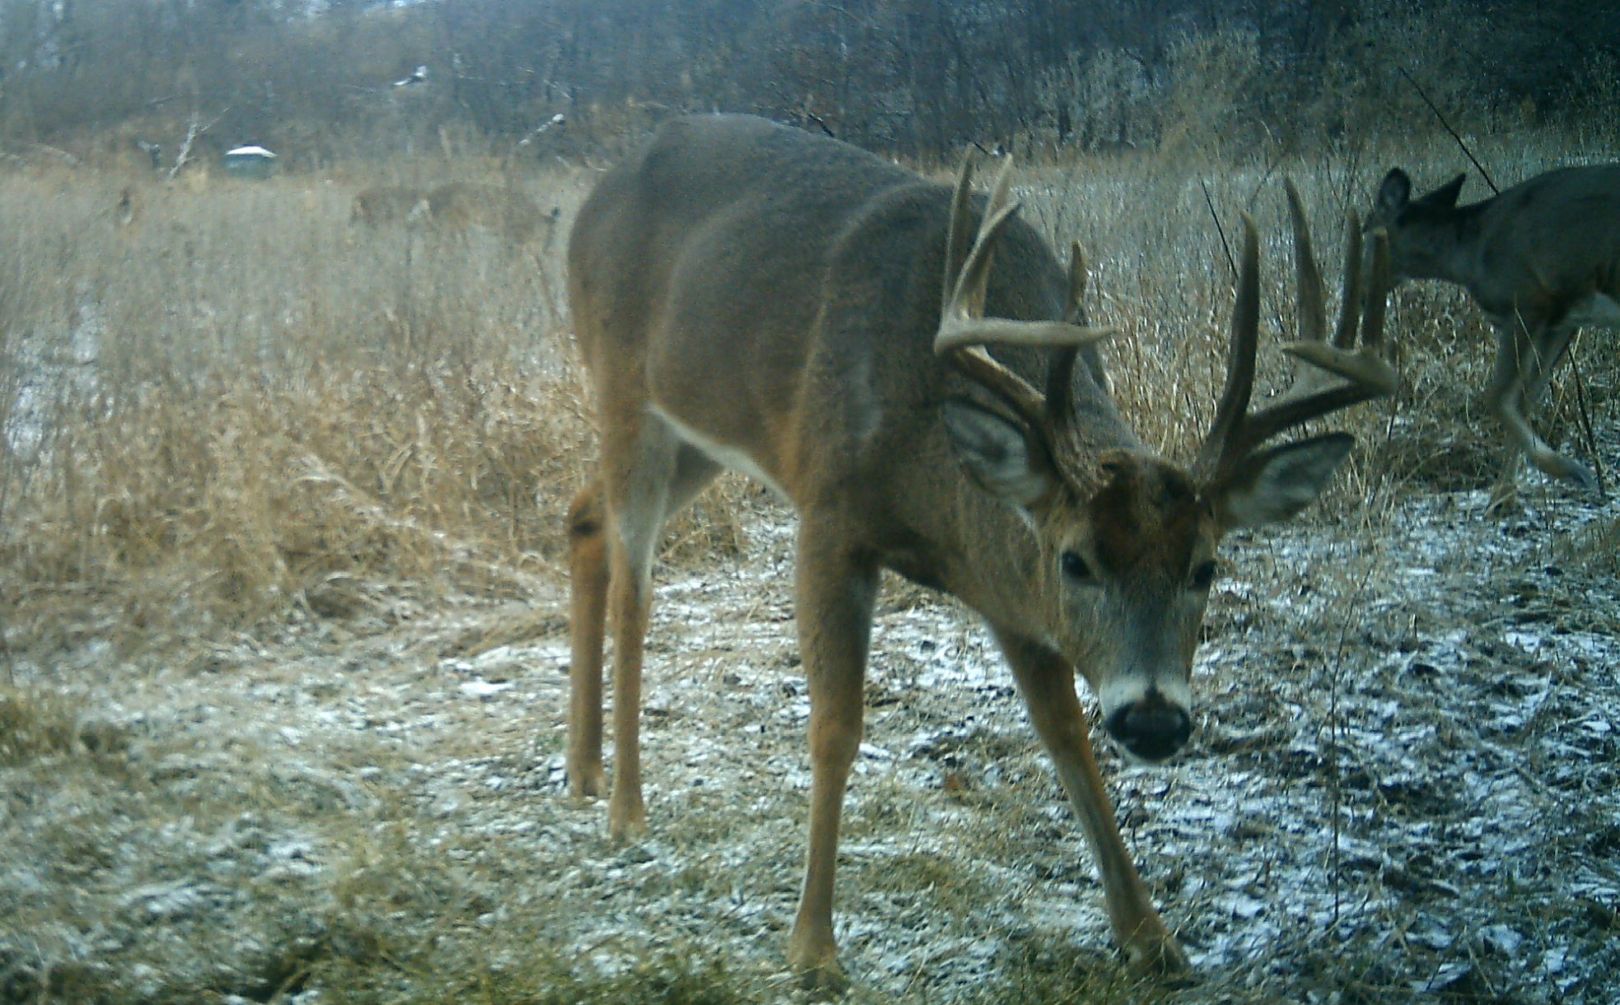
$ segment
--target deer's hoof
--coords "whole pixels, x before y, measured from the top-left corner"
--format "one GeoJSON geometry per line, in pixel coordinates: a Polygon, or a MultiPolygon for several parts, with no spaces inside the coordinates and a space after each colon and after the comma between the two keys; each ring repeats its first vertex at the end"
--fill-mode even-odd
{"type": "Polygon", "coordinates": [[[808,929],[795,926],[788,950],[788,962],[801,989],[812,992],[816,997],[831,997],[841,995],[850,988],[850,982],[837,961],[836,944],[829,933],[811,934],[808,929]]]}
{"type": "Polygon", "coordinates": [[[1153,931],[1139,930],[1124,945],[1126,955],[1132,969],[1140,973],[1169,977],[1185,976],[1191,973],[1190,964],[1184,952],[1171,934],[1159,924],[1153,926],[1153,931]]]}
{"type": "Polygon", "coordinates": [[[1516,485],[1500,486],[1493,489],[1484,511],[1486,517],[1492,519],[1502,519],[1510,517],[1520,512],[1521,508],[1518,490],[1516,485]]]}
{"type": "Polygon", "coordinates": [[[1595,495],[1601,490],[1599,484],[1593,473],[1583,465],[1572,461],[1567,461],[1568,466],[1563,477],[1576,485],[1584,492],[1595,495]]]}
{"type": "Polygon", "coordinates": [[[799,988],[817,999],[839,997],[846,993],[850,987],[849,979],[835,960],[827,960],[820,964],[802,968],[797,966],[793,967],[799,988]]]}
{"type": "Polygon", "coordinates": [[[571,764],[566,769],[570,795],[575,799],[582,800],[600,798],[606,791],[605,774],[601,763],[583,766],[571,764]]]}
{"type": "Polygon", "coordinates": [[[1588,493],[1596,493],[1599,487],[1597,480],[1591,471],[1579,462],[1556,452],[1548,452],[1532,454],[1532,460],[1536,467],[1548,475],[1565,481],[1588,493]]]}
{"type": "Polygon", "coordinates": [[[626,844],[633,843],[646,835],[648,829],[644,807],[639,799],[627,800],[622,804],[616,799],[609,804],[609,831],[611,840],[617,844],[626,844]]]}

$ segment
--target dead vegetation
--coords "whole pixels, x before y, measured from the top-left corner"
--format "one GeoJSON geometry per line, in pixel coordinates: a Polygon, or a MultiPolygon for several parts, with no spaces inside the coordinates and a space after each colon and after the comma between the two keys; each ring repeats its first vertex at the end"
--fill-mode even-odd
{"type": "MultiPolygon", "coordinates": [[[[543,252],[476,231],[447,246],[429,233],[350,227],[355,192],[398,179],[286,177],[263,185],[135,186],[124,214],[126,180],[54,168],[0,177],[0,410],[0,639],[0,1001],[763,1002],[788,998],[779,960],[802,856],[805,699],[791,640],[789,517],[750,484],[728,478],[671,529],[649,662],[648,777],[654,837],[628,849],[608,845],[601,806],[570,806],[560,777],[566,638],[560,514],[596,449],[567,334],[559,239],[543,252]]],[[[1405,385],[1397,403],[1360,410],[1355,468],[1298,534],[1237,542],[1215,600],[1199,675],[1199,750],[1170,770],[1119,774],[1122,825],[1167,918],[1184,923],[1200,983],[1177,991],[1138,984],[1110,955],[1091,866],[986,640],[956,609],[888,583],[875,640],[868,740],[848,814],[844,926],[860,1001],[1610,1001],[1616,925],[1614,783],[1615,516],[1535,479],[1526,515],[1498,526],[1478,516],[1501,447],[1480,406],[1490,338],[1460,293],[1416,286],[1398,293],[1390,321],[1405,385]]],[[[1094,320],[1124,329],[1106,353],[1122,409],[1155,446],[1194,442],[1217,391],[1231,275],[1200,182],[1224,219],[1250,209],[1267,237],[1263,304],[1292,304],[1280,173],[1300,182],[1324,260],[1335,260],[1344,208],[1365,202],[1384,163],[1349,154],[1259,168],[1118,157],[1027,167],[1016,184],[1027,214],[1054,238],[1081,237],[1093,261],[1094,320]]],[[[1577,349],[1600,461],[1616,462],[1617,350],[1600,332],[1577,349]]],[[[566,229],[590,176],[556,174],[523,185],[566,229]]],[[[1582,453],[1572,381],[1562,379],[1544,431],[1582,453]]],[[[1264,370],[1281,387],[1287,313],[1265,319],[1264,370]]],[[[1501,147],[1546,150],[1543,167],[1568,154],[1559,138],[1512,136],[1501,147]]],[[[1403,163],[1446,155],[1403,149],[1403,163]]]]}

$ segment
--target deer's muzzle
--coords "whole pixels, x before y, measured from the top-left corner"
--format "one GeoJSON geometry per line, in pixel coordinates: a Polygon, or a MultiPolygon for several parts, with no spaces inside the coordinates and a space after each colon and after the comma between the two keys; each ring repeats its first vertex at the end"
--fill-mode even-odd
{"type": "Polygon", "coordinates": [[[1143,697],[1119,707],[1106,717],[1105,726],[1110,735],[1133,756],[1149,761],[1162,761],[1177,752],[1188,741],[1192,723],[1186,709],[1169,701],[1157,688],[1150,688],[1143,697]]]}

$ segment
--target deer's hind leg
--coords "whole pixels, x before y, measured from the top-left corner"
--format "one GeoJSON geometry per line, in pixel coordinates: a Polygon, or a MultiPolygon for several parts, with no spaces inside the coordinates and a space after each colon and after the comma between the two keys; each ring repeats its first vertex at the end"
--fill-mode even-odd
{"type": "Polygon", "coordinates": [[[600,641],[593,650],[588,640],[602,637],[600,627],[605,621],[613,637],[613,712],[614,764],[609,809],[610,833],[617,841],[633,837],[646,830],[639,752],[639,719],[645,638],[651,606],[651,566],[660,532],[667,518],[713,479],[720,468],[694,448],[681,442],[670,428],[656,417],[643,413],[635,421],[609,425],[604,436],[604,464],[599,486],[600,546],[580,544],[573,550],[583,574],[572,611],[579,618],[575,640],[580,769],[589,778],[591,729],[594,722],[597,761],[600,765],[601,675],[600,641]]]}
{"type": "Polygon", "coordinates": [[[570,563],[570,631],[571,647],[570,692],[566,770],[570,792],[576,798],[598,797],[606,793],[602,757],[602,672],[606,602],[609,580],[602,482],[596,478],[576,496],[566,516],[570,563]]]}

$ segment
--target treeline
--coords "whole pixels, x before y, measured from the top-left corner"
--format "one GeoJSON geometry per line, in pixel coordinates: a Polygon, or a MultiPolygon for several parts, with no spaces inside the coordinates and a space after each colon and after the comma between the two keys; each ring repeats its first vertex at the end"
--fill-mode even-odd
{"type": "Polygon", "coordinates": [[[1571,0],[989,0],[947,3],[937,0],[430,0],[405,6],[321,0],[0,0],[0,145],[43,144],[80,155],[130,152],[138,141],[162,164],[184,140],[220,146],[255,140],[284,151],[295,165],[460,145],[543,156],[596,155],[673,110],[754,111],[910,157],[937,157],[969,143],[1094,149],[1178,144],[1310,143],[1339,136],[1405,132],[1429,115],[1416,95],[1419,87],[1465,127],[1483,128],[1503,116],[1539,121],[1584,117],[1612,121],[1620,91],[1620,6],[1571,0]],[[564,125],[535,132],[561,113],[564,125]]]}

